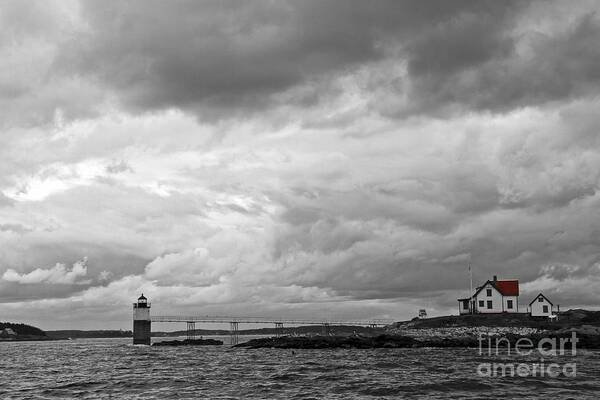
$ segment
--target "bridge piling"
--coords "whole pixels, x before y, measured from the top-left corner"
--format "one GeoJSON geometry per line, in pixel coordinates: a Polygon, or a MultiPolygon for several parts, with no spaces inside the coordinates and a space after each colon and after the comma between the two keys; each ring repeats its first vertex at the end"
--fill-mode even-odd
{"type": "Polygon", "coordinates": [[[275,322],[275,335],[276,337],[280,337],[283,336],[284,331],[283,330],[283,322],[275,322]]]}
{"type": "Polygon", "coordinates": [[[239,323],[235,321],[231,321],[230,324],[230,339],[231,345],[237,345],[239,341],[238,333],[239,323]]]}
{"type": "Polygon", "coordinates": [[[331,334],[330,325],[328,322],[324,322],[326,323],[323,323],[323,328],[322,333],[323,331],[323,336],[329,336],[331,334]]]}
{"type": "Polygon", "coordinates": [[[190,340],[195,340],[196,334],[195,326],[195,322],[193,321],[187,321],[187,339],[190,340]]]}

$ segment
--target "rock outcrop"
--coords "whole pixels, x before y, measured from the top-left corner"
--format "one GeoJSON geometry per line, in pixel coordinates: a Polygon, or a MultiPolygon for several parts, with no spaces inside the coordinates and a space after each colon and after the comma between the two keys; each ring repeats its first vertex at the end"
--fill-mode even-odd
{"type": "Polygon", "coordinates": [[[293,337],[287,336],[255,339],[239,344],[233,347],[265,348],[305,349],[344,348],[356,348],[360,349],[373,348],[400,348],[413,347],[417,345],[417,341],[412,338],[404,336],[386,335],[380,335],[371,337],[359,336],[315,336],[293,337]]]}
{"type": "MultiPolygon", "coordinates": [[[[233,347],[252,348],[311,349],[340,348],[366,349],[375,348],[416,348],[423,347],[446,348],[475,348],[480,346],[480,336],[446,336],[414,338],[410,336],[394,335],[380,335],[371,337],[357,336],[317,336],[295,337],[276,337],[255,339],[239,344],[233,347]]],[[[530,339],[533,345],[537,347],[539,340],[551,338],[571,338],[572,330],[557,334],[536,333],[529,335],[520,335],[512,334],[488,336],[493,340],[501,338],[506,340],[497,343],[502,347],[510,343],[511,347],[515,347],[516,341],[523,338],[530,339]]],[[[600,349],[600,335],[580,333],[576,332],[578,341],[577,348],[600,349]]]]}
{"type": "Polygon", "coordinates": [[[217,345],[223,345],[222,341],[214,339],[186,339],[184,340],[162,341],[153,343],[152,346],[196,346],[217,345]]]}

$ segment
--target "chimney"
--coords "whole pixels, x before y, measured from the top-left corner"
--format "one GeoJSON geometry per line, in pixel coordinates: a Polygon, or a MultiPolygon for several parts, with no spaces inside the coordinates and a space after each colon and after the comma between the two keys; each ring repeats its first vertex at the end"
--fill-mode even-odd
{"type": "Polygon", "coordinates": [[[495,274],[493,277],[493,281],[496,282],[497,281],[497,277],[495,274]]]}

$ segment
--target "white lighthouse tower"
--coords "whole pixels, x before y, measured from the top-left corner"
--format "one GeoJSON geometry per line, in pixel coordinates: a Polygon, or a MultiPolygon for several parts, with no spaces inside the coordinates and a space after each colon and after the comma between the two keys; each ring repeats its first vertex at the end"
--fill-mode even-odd
{"type": "Polygon", "coordinates": [[[150,310],[151,304],[147,302],[147,298],[143,294],[138,298],[137,303],[133,303],[133,344],[138,344],[151,345],[151,327],[150,310]]]}

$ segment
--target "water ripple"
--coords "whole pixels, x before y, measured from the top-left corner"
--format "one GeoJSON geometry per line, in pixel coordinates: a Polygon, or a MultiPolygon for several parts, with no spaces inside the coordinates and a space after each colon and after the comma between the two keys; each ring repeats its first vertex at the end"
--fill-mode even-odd
{"type": "MultiPolygon", "coordinates": [[[[296,350],[293,355],[290,350],[272,349],[232,349],[226,346],[177,348],[134,346],[125,339],[98,339],[57,342],[0,343],[0,398],[13,400],[32,399],[48,400],[70,398],[95,399],[194,399],[202,398],[221,399],[358,399],[362,398],[471,399],[503,397],[510,398],[596,399],[600,397],[600,352],[584,350],[577,355],[577,378],[537,378],[481,378],[475,372],[480,362],[506,362],[510,357],[492,358],[478,355],[473,349],[448,349],[296,350]]],[[[533,358],[525,358],[517,362],[535,362],[533,358]]]]}

